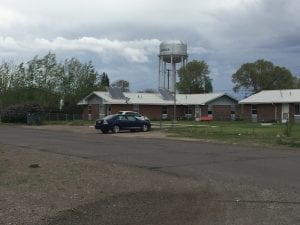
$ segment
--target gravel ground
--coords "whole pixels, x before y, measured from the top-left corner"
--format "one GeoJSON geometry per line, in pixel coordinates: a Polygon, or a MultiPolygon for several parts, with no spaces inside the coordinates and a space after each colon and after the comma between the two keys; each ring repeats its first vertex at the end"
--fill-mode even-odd
{"type": "MultiPolygon", "coordinates": [[[[65,131],[70,132],[74,132],[83,134],[98,133],[103,133],[99,130],[95,130],[94,126],[76,126],[56,125],[44,125],[42,126],[22,126],[25,128],[43,130],[65,131]]],[[[158,130],[152,130],[149,132],[135,132],[121,131],[121,132],[117,134],[120,137],[127,137],[134,138],[138,137],[149,138],[169,138],[166,133],[158,130]]],[[[116,134],[106,134],[109,135],[114,135],[116,134]]]]}
{"type": "Polygon", "coordinates": [[[206,224],[219,221],[223,214],[223,206],[217,200],[221,197],[207,187],[202,186],[194,180],[179,178],[153,171],[129,167],[98,161],[54,154],[31,149],[20,149],[9,146],[0,146],[0,225],[33,225],[60,224],[64,225],[71,224],[132,224],[206,224]]]}
{"type": "MultiPolygon", "coordinates": [[[[61,126],[24,126],[20,129],[2,129],[2,135],[8,139],[0,141],[0,225],[59,225],[128,224],[132,225],[151,224],[219,224],[242,225],[262,224],[267,225],[300,224],[299,209],[299,196],[297,179],[298,156],[292,152],[288,153],[249,149],[230,148],[195,142],[175,142],[168,140],[158,140],[157,138],[170,138],[158,131],[114,134],[106,135],[97,135],[93,127],[61,126]],[[107,138],[105,146],[112,141],[117,145],[128,145],[134,148],[144,146],[137,143],[130,145],[131,140],[122,138],[154,138],[158,144],[157,149],[165,148],[166,142],[181,145],[170,154],[164,151],[160,154],[147,145],[147,149],[127,149],[125,155],[122,148],[112,149],[101,149],[102,157],[97,157],[98,149],[91,140],[97,136],[107,138]],[[184,159],[180,161],[181,146],[208,148],[198,152],[188,151],[184,159]],[[160,169],[149,169],[148,166],[156,166],[155,161],[159,160],[160,169]],[[198,164],[185,167],[186,162],[198,164]],[[169,165],[171,159],[174,167],[163,167],[169,165]],[[40,137],[37,143],[32,143],[36,137],[40,137]],[[76,140],[82,136],[86,142],[76,140]],[[289,174],[284,173],[287,166],[289,174]],[[51,151],[47,151],[47,142],[51,151]],[[265,183],[263,177],[269,178],[265,183]],[[54,130],[63,132],[48,132],[54,130]],[[17,136],[18,142],[13,142],[17,136]]],[[[152,142],[143,140],[143,143],[152,142]]]]}

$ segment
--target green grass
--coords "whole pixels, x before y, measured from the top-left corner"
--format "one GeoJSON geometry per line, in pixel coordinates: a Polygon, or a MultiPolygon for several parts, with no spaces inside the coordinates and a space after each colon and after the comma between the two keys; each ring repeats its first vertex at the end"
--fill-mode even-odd
{"type": "Polygon", "coordinates": [[[79,120],[73,120],[67,121],[69,120],[64,120],[62,121],[43,121],[43,125],[62,125],[77,126],[94,125],[95,123],[95,121],[91,121],[79,120]]]}
{"type": "MultiPolygon", "coordinates": [[[[285,124],[281,124],[263,125],[259,123],[253,123],[237,121],[227,122],[221,122],[216,121],[212,122],[181,121],[180,122],[176,122],[175,126],[165,129],[171,136],[180,137],[184,137],[200,139],[213,140],[228,143],[234,143],[248,145],[272,145],[270,146],[286,145],[292,147],[300,147],[300,124],[293,124],[290,128],[285,124]]],[[[167,123],[168,122],[164,122],[163,125],[167,123]]]]}

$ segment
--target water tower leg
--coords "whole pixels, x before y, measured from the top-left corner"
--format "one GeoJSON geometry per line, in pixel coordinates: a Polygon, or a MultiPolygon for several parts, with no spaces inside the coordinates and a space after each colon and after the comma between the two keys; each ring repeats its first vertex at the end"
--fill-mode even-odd
{"type": "Polygon", "coordinates": [[[173,115],[173,127],[176,121],[176,63],[173,62],[173,54],[171,57],[172,73],[172,89],[171,89],[174,95],[174,100],[173,115]]]}
{"type": "Polygon", "coordinates": [[[161,57],[159,57],[159,61],[158,76],[158,89],[162,88],[161,87],[161,57]]]}
{"type": "Polygon", "coordinates": [[[166,88],[166,63],[165,61],[163,65],[165,67],[163,68],[164,74],[163,72],[164,79],[164,84],[163,88],[166,88]]]}

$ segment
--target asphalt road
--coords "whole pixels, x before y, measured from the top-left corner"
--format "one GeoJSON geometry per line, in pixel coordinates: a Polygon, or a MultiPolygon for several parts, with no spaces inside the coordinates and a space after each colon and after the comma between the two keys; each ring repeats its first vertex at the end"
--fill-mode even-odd
{"type": "MultiPolygon", "coordinates": [[[[85,134],[74,132],[41,130],[10,126],[0,126],[0,144],[22,147],[27,150],[33,148],[41,151],[54,152],[59,154],[68,155],[121,164],[132,167],[143,168],[158,173],[162,173],[184,178],[188,177],[204,185],[209,189],[221,195],[218,200],[225,210],[223,214],[224,220],[220,222],[215,222],[210,224],[300,224],[300,149],[267,149],[259,147],[246,147],[196,142],[197,141],[183,141],[163,139],[131,138],[125,138],[117,134],[102,134],[95,131],[85,134]]],[[[188,224],[201,224],[194,221],[188,224]]],[[[156,224],[168,224],[157,221],[156,224]]],[[[130,202],[127,197],[126,203],[130,202]]]]}

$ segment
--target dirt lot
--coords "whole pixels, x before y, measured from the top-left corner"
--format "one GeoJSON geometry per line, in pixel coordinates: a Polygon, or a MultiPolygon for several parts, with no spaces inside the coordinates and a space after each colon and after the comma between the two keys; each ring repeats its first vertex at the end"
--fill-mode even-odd
{"type": "Polygon", "coordinates": [[[45,225],[59,225],[128,224],[132,225],[151,224],[165,225],[170,224],[215,224],[246,225],[259,224],[263,225],[300,224],[299,211],[300,207],[299,194],[299,154],[295,151],[224,145],[199,142],[165,140],[165,136],[159,131],[111,134],[98,134],[93,127],[59,126],[43,126],[31,127],[11,125],[1,125],[0,130],[0,225],[12,224],[45,225]]]}
{"type": "MultiPolygon", "coordinates": [[[[76,126],[56,125],[44,125],[42,126],[23,126],[23,127],[32,129],[47,130],[61,131],[74,132],[84,134],[97,133],[103,133],[99,130],[97,130],[92,126],[76,126]]],[[[152,129],[151,132],[130,132],[126,131],[118,133],[118,136],[123,137],[128,137],[133,138],[137,137],[150,138],[168,138],[166,133],[158,130],[153,131],[152,129]]],[[[110,135],[115,135],[113,134],[107,134],[110,135]]]]}
{"type": "MultiPolygon", "coordinates": [[[[208,224],[208,220],[215,223],[223,217],[223,209],[221,204],[217,201],[220,196],[193,180],[180,178],[153,171],[113,164],[105,162],[44,152],[33,149],[25,149],[6,145],[0,147],[0,225],[34,224],[38,225],[55,224],[138,224],[208,224]]],[[[75,132],[90,132],[89,128],[77,130],[71,129],[75,132]]],[[[50,128],[53,129],[66,129],[58,126],[50,128]]],[[[50,129],[49,127],[41,127],[38,129],[50,129]]],[[[153,135],[160,135],[154,132],[153,135]]],[[[138,135],[143,133],[135,133],[138,135]]]]}

